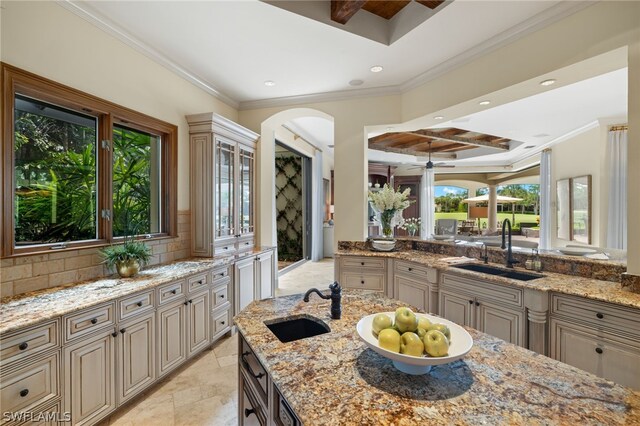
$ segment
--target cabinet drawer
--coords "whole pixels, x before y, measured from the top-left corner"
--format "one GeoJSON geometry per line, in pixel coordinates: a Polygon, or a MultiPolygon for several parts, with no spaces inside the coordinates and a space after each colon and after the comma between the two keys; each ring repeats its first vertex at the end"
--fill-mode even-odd
{"type": "Polygon", "coordinates": [[[38,361],[32,363],[11,373],[2,376],[1,383],[1,404],[3,412],[10,412],[25,411],[59,397],[58,374],[60,370],[59,359],[59,353],[56,352],[38,361]]]}
{"type": "Polygon", "coordinates": [[[3,366],[13,361],[24,358],[31,355],[43,352],[51,348],[60,346],[59,335],[59,325],[58,320],[9,334],[0,338],[0,362],[3,366]]]}
{"type": "Polygon", "coordinates": [[[255,247],[255,243],[253,239],[248,239],[250,240],[244,240],[238,241],[237,246],[237,250],[241,252],[244,251],[251,250],[255,247]]]}
{"type": "Polygon", "coordinates": [[[178,300],[184,297],[185,293],[184,281],[179,281],[177,282],[173,282],[159,287],[158,292],[158,304],[163,305],[173,301],[178,300]]]}
{"type": "Polygon", "coordinates": [[[65,335],[65,341],[68,341],[115,324],[115,303],[110,304],[97,307],[82,311],[82,312],[64,317],[65,335]]]}
{"type": "Polygon", "coordinates": [[[233,242],[228,242],[228,243],[218,246],[215,247],[215,256],[221,256],[234,254],[236,250],[235,249],[235,243],[233,242]]]}
{"type": "Polygon", "coordinates": [[[637,309],[633,309],[578,297],[552,293],[551,315],[562,315],[575,320],[583,321],[592,326],[599,327],[604,327],[631,334],[636,336],[640,336],[640,313],[637,309]]]}
{"type": "Polygon", "coordinates": [[[226,268],[215,269],[212,274],[212,279],[214,287],[215,286],[219,285],[226,281],[229,277],[229,267],[224,267],[226,268]]]}
{"type": "Polygon", "coordinates": [[[189,278],[188,277],[187,283],[188,289],[188,293],[192,293],[204,289],[208,284],[207,273],[202,273],[189,278]]]}
{"type": "Polygon", "coordinates": [[[252,389],[246,376],[242,373],[242,387],[243,391],[241,397],[238,424],[244,426],[264,426],[268,423],[262,407],[252,389]]]}
{"type": "Polygon", "coordinates": [[[419,279],[421,281],[425,280],[431,283],[437,283],[437,272],[435,269],[416,263],[396,260],[394,263],[394,272],[403,274],[406,276],[410,276],[415,279],[419,279]]]}
{"type": "Polygon", "coordinates": [[[343,287],[352,288],[356,288],[369,290],[384,291],[384,286],[385,278],[384,274],[362,274],[358,273],[344,272],[341,279],[343,287]]]}
{"type": "Polygon", "coordinates": [[[126,298],[119,301],[119,321],[121,321],[142,313],[153,311],[154,307],[154,293],[152,289],[126,298]]]}
{"type": "Polygon", "coordinates": [[[229,302],[229,293],[230,295],[229,288],[230,280],[228,277],[225,283],[224,281],[223,284],[215,287],[212,290],[211,309],[214,310],[220,307],[229,302]]]}
{"type": "Polygon", "coordinates": [[[212,336],[216,337],[220,334],[229,330],[230,326],[230,320],[229,309],[222,311],[218,313],[212,313],[213,327],[212,336]]]}
{"type": "Polygon", "coordinates": [[[250,347],[241,336],[241,348],[240,365],[243,372],[253,384],[264,404],[267,404],[268,400],[268,383],[266,371],[258,360],[250,347]]]}
{"type": "Polygon", "coordinates": [[[346,257],[341,258],[342,267],[347,268],[361,268],[382,270],[385,269],[386,259],[382,258],[368,257],[355,257],[350,256],[346,257]]]}
{"type": "Polygon", "coordinates": [[[511,287],[496,283],[488,282],[455,276],[447,274],[443,274],[442,287],[447,288],[457,289],[466,293],[474,296],[480,301],[488,301],[495,302],[515,307],[523,307],[523,290],[518,288],[511,287]]]}

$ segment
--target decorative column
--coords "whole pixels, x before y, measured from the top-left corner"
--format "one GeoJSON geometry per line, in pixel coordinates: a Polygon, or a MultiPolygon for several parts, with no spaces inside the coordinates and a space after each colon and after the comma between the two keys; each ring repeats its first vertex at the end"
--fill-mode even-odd
{"type": "Polygon", "coordinates": [[[525,328],[528,330],[527,337],[527,348],[535,352],[548,356],[549,352],[549,348],[547,343],[549,336],[548,314],[549,308],[549,297],[548,292],[524,289],[524,299],[527,316],[528,327],[525,328]]]}
{"type": "Polygon", "coordinates": [[[551,149],[546,149],[541,153],[540,172],[540,232],[539,249],[547,249],[551,248],[551,239],[552,207],[554,206],[551,189],[551,149]]]}
{"type": "Polygon", "coordinates": [[[490,234],[497,231],[497,185],[489,185],[489,191],[488,214],[488,225],[487,229],[490,234]]]}
{"type": "Polygon", "coordinates": [[[434,177],[434,173],[433,169],[424,169],[422,176],[420,186],[421,195],[420,200],[420,214],[421,220],[420,237],[423,239],[429,238],[434,231],[435,223],[435,198],[434,177]]]}

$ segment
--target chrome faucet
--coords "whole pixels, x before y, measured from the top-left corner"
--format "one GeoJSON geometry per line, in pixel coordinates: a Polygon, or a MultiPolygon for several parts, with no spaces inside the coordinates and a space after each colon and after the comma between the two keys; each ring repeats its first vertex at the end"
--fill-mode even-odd
{"type": "Polygon", "coordinates": [[[315,292],[323,299],[331,299],[331,319],[341,319],[341,287],[337,281],[332,284],[328,287],[332,290],[330,295],[324,295],[316,288],[312,288],[307,291],[304,296],[303,301],[308,303],[310,294],[315,292]]]}
{"type": "Polygon", "coordinates": [[[488,264],[488,247],[486,243],[483,244],[483,248],[481,251],[481,260],[483,260],[485,264],[488,264]]]}
{"type": "Polygon", "coordinates": [[[504,219],[502,227],[502,240],[501,249],[507,249],[506,266],[509,268],[513,268],[514,263],[518,263],[520,262],[512,258],[512,232],[511,223],[508,218],[504,219]],[[505,244],[505,231],[508,225],[508,245],[505,244]]]}

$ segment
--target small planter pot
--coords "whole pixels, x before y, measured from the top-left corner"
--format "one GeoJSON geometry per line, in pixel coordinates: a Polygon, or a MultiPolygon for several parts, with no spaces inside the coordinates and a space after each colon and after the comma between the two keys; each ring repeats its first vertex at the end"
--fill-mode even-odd
{"type": "Polygon", "coordinates": [[[129,278],[134,276],[138,273],[140,269],[140,265],[138,261],[134,259],[130,260],[116,263],[116,269],[120,277],[125,278],[129,278]]]}

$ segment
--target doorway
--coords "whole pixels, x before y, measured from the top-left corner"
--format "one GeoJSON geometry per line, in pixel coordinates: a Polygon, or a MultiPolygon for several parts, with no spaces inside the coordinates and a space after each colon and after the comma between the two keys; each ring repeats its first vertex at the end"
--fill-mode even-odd
{"type": "Polygon", "coordinates": [[[276,220],[278,257],[278,270],[293,267],[309,259],[311,251],[311,159],[297,151],[276,140],[275,165],[276,220]]]}

